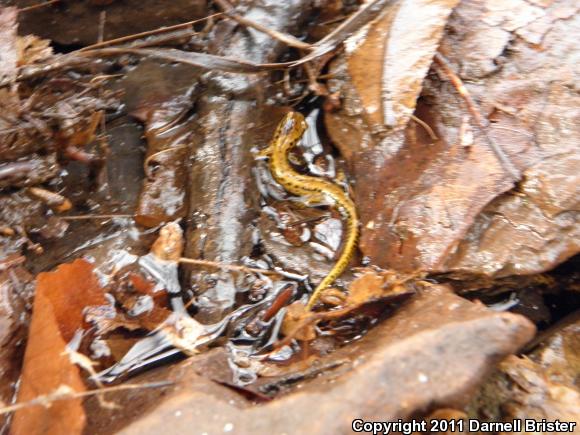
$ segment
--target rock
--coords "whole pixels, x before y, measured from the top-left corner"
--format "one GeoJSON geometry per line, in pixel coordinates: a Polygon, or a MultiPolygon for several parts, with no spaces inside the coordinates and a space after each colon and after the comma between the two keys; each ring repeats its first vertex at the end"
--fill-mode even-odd
{"type": "Polygon", "coordinates": [[[526,358],[511,356],[500,364],[498,373],[485,385],[475,403],[479,405],[472,414],[479,418],[496,421],[510,421],[514,419],[528,419],[569,422],[579,422],[578,413],[580,406],[580,393],[577,388],[550,380],[545,370],[538,364],[526,358]]]}
{"type": "Polygon", "coordinates": [[[576,312],[553,327],[548,330],[537,340],[540,344],[529,356],[544,369],[546,375],[551,381],[574,386],[580,389],[580,314],[576,312]]]}
{"type": "MultiPolygon", "coordinates": [[[[363,338],[318,361],[319,366],[335,366],[314,379],[301,383],[287,394],[259,406],[226,388],[213,384],[195,373],[196,357],[156,372],[154,379],[168,379],[180,382],[179,386],[164,396],[157,395],[157,406],[138,418],[119,433],[166,433],[220,433],[224,432],[266,434],[293,433],[350,433],[352,419],[359,418],[389,420],[408,417],[431,407],[460,407],[467,402],[484,377],[497,361],[514,352],[534,335],[534,326],[523,317],[507,313],[494,313],[480,304],[470,302],[453,294],[446,287],[431,287],[416,297],[392,317],[379,325],[363,338]]],[[[126,415],[137,415],[130,407],[139,402],[132,391],[133,399],[125,404],[122,411],[126,415]]],[[[135,381],[151,381],[151,376],[146,374],[135,381]]],[[[118,418],[112,417],[104,420],[115,422],[119,425],[118,418]]],[[[103,425],[97,433],[108,432],[103,425]]]]}

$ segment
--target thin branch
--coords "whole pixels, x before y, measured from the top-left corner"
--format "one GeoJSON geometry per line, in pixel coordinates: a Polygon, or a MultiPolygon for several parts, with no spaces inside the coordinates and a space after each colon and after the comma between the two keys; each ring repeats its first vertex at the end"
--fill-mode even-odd
{"type": "Polygon", "coordinates": [[[51,403],[56,401],[77,399],[110,392],[114,392],[128,390],[155,388],[163,388],[174,385],[174,383],[169,381],[160,381],[162,382],[157,382],[138,384],[126,384],[108,387],[105,387],[82,392],[76,392],[69,389],[63,391],[56,390],[55,392],[48,394],[39,396],[29,401],[17,403],[12,405],[0,408],[0,415],[12,413],[21,409],[33,406],[41,406],[48,407],[51,403]]]}
{"type": "Polygon", "coordinates": [[[446,76],[456,89],[465,102],[468,110],[474,119],[478,127],[485,138],[488,145],[494,153],[502,166],[513,178],[515,182],[520,179],[521,175],[504,152],[487,133],[487,128],[489,124],[481,114],[475,102],[469,93],[462,80],[455,72],[446,58],[439,53],[436,53],[434,59],[440,71],[446,76]]]}
{"type": "Polygon", "coordinates": [[[18,11],[19,13],[26,12],[37,9],[57,3],[58,3],[62,0],[49,0],[48,2],[42,3],[37,4],[22,8],[21,7],[18,11]]]}
{"type": "Polygon", "coordinates": [[[139,33],[105,41],[99,43],[84,47],[78,50],[81,52],[104,47],[108,47],[113,45],[117,45],[131,41],[159,34],[167,33],[172,31],[191,27],[194,24],[225,15],[221,11],[220,13],[216,13],[203,18],[198,19],[182,23],[171,26],[158,28],[153,30],[146,31],[139,33]]]}
{"type": "Polygon", "coordinates": [[[274,39],[278,40],[289,46],[309,51],[312,50],[312,45],[308,43],[303,42],[291,35],[271,29],[256,22],[245,18],[237,14],[231,4],[226,0],[214,0],[217,5],[221,8],[228,17],[236,21],[241,25],[253,28],[268,35],[274,39]]]}
{"type": "Polygon", "coordinates": [[[437,141],[438,139],[437,135],[436,135],[431,127],[424,121],[414,115],[411,115],[411,119],[418,124],[423,127],[423,128],[428,134],[433,141],[437,141]]]}
{"type": "Polygon", "coordinates": [[[286,276],[284,272],[280,271],[265,269],[254,268],[243,266],[227,264],[206,260],[192,259],[183,257],[178,260],[179,263],[197,265],[211,267],[226,270],[236,271],[240,272],[249,273],[259,273],[267,275],[286,276]]]}
{"type": "MultiPolygon", "coordinates": [[[[323,39],[306,48],[313,49],[309,54],[295,61],[290,62],[257,64],[252,62],[202,53],[181,51],[173,49],[157,50],[126,48],[95,48],[100,46],[94,45],[71,52],[65,55],[57,56],[48,63],[39,65],[28,65],[20,69],[16,80],[20,81],[63,68],[73,68],[78,65],[85,65],[88,57],[116,56],[126,54],[132,54],[142,56],[152,56],[174,62],[184,63],[207,69],[246,74],[251,74],[280,69],[285,69],[298,66],[323,56],[333,51],[355,31],[373,19],[386,8],[395,4],[400,0],[371,0],[323,39]]],[[[111,41],[104,41],[105,47],[149,34],[144,33],[111,41]]],[[[289,43],[287,35],[279,33],[274,36],[270,30],[259,25],[260,31],[265,31],[271,36],[289,43]]],[[[0,81],[0,87],[11,84],[13,80],[5,79],[0,81]]],[[[246,20],[244,24],[257,28],[255,24],[246,20]]],[[[166,32],[170,27],[151,32],[166,32]]],[[[212,15],[203,19],[208,20],[216,15],[212,15]]],[[[177,26],[186,26],[190,23],[183,23],[177,26]]]]}

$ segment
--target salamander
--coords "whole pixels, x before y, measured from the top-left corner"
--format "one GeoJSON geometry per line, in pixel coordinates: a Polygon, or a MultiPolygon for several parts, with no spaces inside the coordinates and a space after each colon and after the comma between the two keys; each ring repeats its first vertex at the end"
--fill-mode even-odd
{"type": "Polygon", "coordinates": [[[359,236],[359,220],[355,204],[339,185],[321,178],[302,174],[293,169],[288,159],[288,152],[299,142],[307,127],[305,119],[299,112],[289,112],[280,122],[268,147],[259,152],[259,156],[269,157],[269,168],[274,179],[289,193],[300,196],[307,205],[312,206],[330,202],[337,208],[346,224],[345,238],[339,258],[325,278],[317,285],[308,302],[307,308],[311,310],[318,300],[322,291],[327,288],[344,272],[356,250],[359,236]]]}

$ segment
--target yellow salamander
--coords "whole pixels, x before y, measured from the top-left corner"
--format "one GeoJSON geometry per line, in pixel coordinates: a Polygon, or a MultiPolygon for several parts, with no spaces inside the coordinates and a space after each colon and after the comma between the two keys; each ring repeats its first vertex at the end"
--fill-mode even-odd
{"type": "Polygon", "coordinates": [[[273,177],[288,192],[302,197],[307,205],[321,204],[330,199],[346,222],[346,236],[340,256],[328,275],[320,282],[309,299],[307,306],[310,309],[315,305],[322,291],[331,285],[346,269],[356,249],[359,235],[359,220],[354,202],[350,198],[341,187],[334,183],[320,178],[301,174],[294,170],[288,160],[288,153],[300,140],[307,127],[304,117],[300,113],[290,112],[282,119],[277,128],[273,138],[268,147],[260,152],[260,156],[269,156],[269,167],[273,177]]]}

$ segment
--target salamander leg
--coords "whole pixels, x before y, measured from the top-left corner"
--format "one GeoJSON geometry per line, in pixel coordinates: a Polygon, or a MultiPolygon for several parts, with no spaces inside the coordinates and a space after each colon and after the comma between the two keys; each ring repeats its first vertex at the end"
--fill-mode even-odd
{"type": "Polygon", "coordinates": [[[331,205],[323,193],[315,192],[316,193],[309,194],[301,197],[300,199],[305,205],[309,207],[324,206],[331,205]]]}

